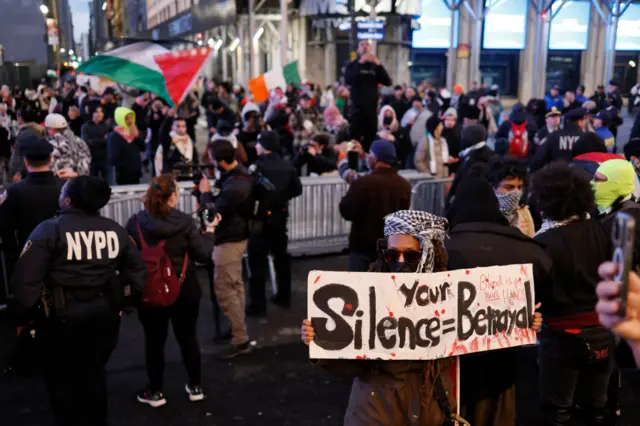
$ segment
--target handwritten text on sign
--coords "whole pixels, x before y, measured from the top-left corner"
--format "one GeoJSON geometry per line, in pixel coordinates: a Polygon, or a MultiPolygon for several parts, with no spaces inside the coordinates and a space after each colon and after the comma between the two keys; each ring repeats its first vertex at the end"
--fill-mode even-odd
{"type": "Polygon", "coordinates": [[[433,359],[535,343],[535,333],[530,328],[534,311],[534,287],[531,264],[450,271],[430,274],[353,273],[343,272],[311,271],[308,278],[308,313],[317,336],[310,346],[310,358],[379,359],[389,360],[412,359],[433,359]]]}

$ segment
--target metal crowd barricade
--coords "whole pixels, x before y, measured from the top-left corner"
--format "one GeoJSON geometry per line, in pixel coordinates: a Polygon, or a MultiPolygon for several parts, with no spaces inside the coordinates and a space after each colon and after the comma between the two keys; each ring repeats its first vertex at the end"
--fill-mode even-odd
{"type": "MultiPolygon", "coordinates": [[[[350,224],[341,217],[339,210],[339,203],[349,187],[339,176],[323,176],[321,177],[305,177],[301,179],[303,187],[302,195],[291,202],[288,228],[289,234],[289,250],[292,255],[304,255],[339,252],[347,248],[350,224]]],[[[413,185],[411,209],[423,210],[440,215],[444,215],[445,187],[452,179],[433,179],[429,175],[412,171],[401,171],[401,175],[413,185]]],[[[142,199],[147,188],[147,185],[114,186],[112,200],[102,211],[103,215],[112,219],[124,226],[129,218],[143,208],[142,199]]],[[[196,200],[191,194],[192,182],[180,183],[181,193],[178,208],[186,213],[192,214],[196,208],[196,200]]]]}

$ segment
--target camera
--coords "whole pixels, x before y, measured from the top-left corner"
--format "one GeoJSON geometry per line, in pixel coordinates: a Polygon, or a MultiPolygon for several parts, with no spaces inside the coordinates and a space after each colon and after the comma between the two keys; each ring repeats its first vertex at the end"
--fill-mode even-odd
{"type": "Polygon", "coordinates": [[[206,203],[205,205],[201,206],[197,213],[198,217],[200,221],[201,230],[204,231],[211,226],[214,222],[217,214],[217,210],[214,203],[206,203]]]}

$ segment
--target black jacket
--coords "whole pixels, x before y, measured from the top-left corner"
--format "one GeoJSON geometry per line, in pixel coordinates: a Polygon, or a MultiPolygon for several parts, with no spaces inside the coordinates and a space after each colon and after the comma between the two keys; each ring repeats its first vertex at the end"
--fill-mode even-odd
{"type": "Polygon", "coordinates": [[[135,116],[135,124],[143,140],[146,138],[147,129],[148,125],[147,121],[149,108],[141,105],[135,101],[131,108],[133,112],[134,110],[135,116]]]}
{"type": "Polygon", "coordinates": [[[68,126],[77,137],[81,137],[81,130],[85,122],[85,120],[80,116],[72,120],[68,120],[68,126]]]}
{"type": "Polygon", "coordinates": [[[246,240],[249,235],[248,220],[251,214],[253,207],[251,196],[252,192],[253,180],[245,167],[239,164],[236,168],[224,173],[221,178],[216,184],[221,191],[215,200],[215,205],[218,213],[222,214],[222,219],[215,232],[216,245],[232,242],[240,242],[246,240]]]}
{"type": "MultiPolygon", "coordinates": [[[[176,209],[172,209],[169,215],[165,218],[154,218],[148,210],[144,210],[130,218],[126,225],[126,229],[138,248],[142,247],[138,232],[138,223],[146,244],[155,245],[163,240],[167,240],[164,248],[170,259],[175,273],[181,274],[186,253],[189,257],[186,275],[180,293],[180,298],[191,300],[198,300],[202,294],[196,273],[195,262],[206,264],[211,262],[214,243],[214,237],[212,233],[201,234],[192,217],[176,209]]],[[[211,194],[202,194],[200,202],[202,204],[213,201],[211,194]]]]}
{"type": "Polygon", "coordinates": [[[93,121],[87,121],[82,127],[81,137],[87,144],[91,152],[92,163],[99,163],[106,162],[108,157],[108,136],[111,129],[108,123],[104,121],[97,124],[93,121]]]}
{"type": "Polygon", "coordinates": [[[187,181],[193,179],[193,173],[199,162],[199,157],[196,146],[195,141],[191,141],[193,152],[191,159],[189,159],[178,150],[172,140],[171,133],[172,126],[174,121],[174,117],[166,117],[160,129],[159,140],[159,145],[163,147],[163,173],[170,173],[175,172],[178,181],[187,181]]]}
{"type": "Polygon", "coordinates": [[[113,130],[108,137],[108,155],[109,163],[115,166],[117,179],[118,174],[123,173],[129,175],[134,175],[140,177],[142,174],[142,163],[140,154],[145,151],[145,143],[141,135],[133,140],[130,144],[122,136],[113,130]]]}
{"type": "Polygon", "coordinates": [[[543,316],[547,318],[555,318],[584,313],[594,312],[597,297],[595,291],[596,286],[600,280],[597,270],[601,263],[611,260],[612,252],[611,236],[602,225],[595,220],[580,220],[563,227],[551,229],[537,236],[535,240],[545,245],[553,263],[549,281],[545,283],[536,282],[535,291],[537,300],[542,303],[543,316]]]}
{"type": "Polygon", "coordinates": [[[494,152],[487,145],[480,148],[469,152],[465,157],[460,159],[458,171],[455,176],[451,187],[447,196],[447,205],[450,205],[461,182],[469,173],[470,169],[478,170],[478,173],[482,174],[486,174],[492,161],[495,157],[494,152]]]}
{"type": "Polygon", "coordinates": [[[358,63],[360,58],[357,58],[348,64],[345,70],[345,83],[351,87],[351,99],[355,110],[376,110],[378,103],[378,84],[389,87],[392,83],[391,79],[383,66],[368,62],[362,64],[358,63]]]}
{"type": "Polygon", "coordinates": [[[351,186],[339,205],[340,213],[345,220],[353,222],[349,238],[349,247],[352,252],[364,254],[374,257],[377,250],[377,240],[384,237],[384,216],[397,211],[409,209],[411,201],[411,186],[407,180],[398,174],[394,168],[377,168],[369,174],[357,179],[351,186]]]}
{"type": "Polygon", "coordinates": [[[505,225],[482,222],[473,222],[456,225],[449,233],[449,238],[444,242],[448,256],[448,270],[517,264],[533,264],[533,271],[535,285],[545,286],[551,267],[551,260],[545,251],[544,245],[526,236],[517,228],[505,225]]]}
{"type": "Polygon", "coordinates": [[[60,216],[43,222],[32,232],[17,264],[11,282],[11,287],[16,300],[22,309],[28,309],[34,306],[40,298],[43,286],[55,296],[57,290],[62,289],[66,303],[66,316],[80,319],[103,314],[112,308],[108,295],[109,287],[119,271],[119,277],[123,285],[130,285],[133,291],[142,292],[146,283],[147,268],[125,229],[112,220],[96,215],[90,215],[75,209],[68,209],[61,212],[60,216]]]}
{"type": "Polygon", "coordinates": [[[298,172],[298,174],[301,174],[301,170],[304,165],[307,164],[307,171],[309,175],[313,173],[320,175],[332,171],[337,170],[337,158],[336,154],[332,148],[326,147],[321,151],[317,153],[314,157],[305,150],[299,151],[294,159],[294,166],[298,172]]]}
{"type": "Polygon", "coordinates": [[[278,211],[274,212],[274,215],[279,215],[284,218],[288,217],[288,204],[290,200],[302,194],[302,184],[294,168],[289,161],[284,160],[280,154],[272,153],[258,157],[256,162],[257,170],[273,183],[276,189],[277,195],[278,211]]]}
{"type": "Polygon", "coordinates": [[[555,132],[548,136],[545,143],[537,147],[535,156],[531,162],[531,170],[536,171],[544,167],[545,165],[555,161],[562,160],[568,163],[573,159],[573,146],[583,133],[578,127],[570,123],[566,123],[564,128],[555,132]]]}
{"type": "Polygon", "coordinates": [[[26,178],[19,182],[9,186],[6,191],[4,200],[0,205],[0,234],[5,252],[14,253],[25,244],[30,233],[42,222],[55,216],[59,208],[59,196],[65,181],[58,178],[51,172],[28,173],[26,178]]]}

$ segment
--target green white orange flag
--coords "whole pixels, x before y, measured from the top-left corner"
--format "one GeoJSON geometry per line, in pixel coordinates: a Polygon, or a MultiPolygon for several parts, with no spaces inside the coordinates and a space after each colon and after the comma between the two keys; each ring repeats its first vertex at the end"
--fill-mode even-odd
{"type": "Polygon", "coordinates": [[[137,42],[102,53],[91,58],[76,70],[80,73],[101,76],[123,85],[156,94],[176,106],[182,101],[193,84],[212,49],[202,47],[172,52],[160,45],[152,42],[137,42]]]}
{"type": "Polygon", "coordinates": [[[271,90],[280,87],[283,91],[286,90],[286,85],[292,83],[299,87],[301,80],[298,68],[298,61],[294,61],[282,67],[272,70],[249,81],[249,88],[253,96],[253,101],[258,103],[267,101],[271,90]]]}

